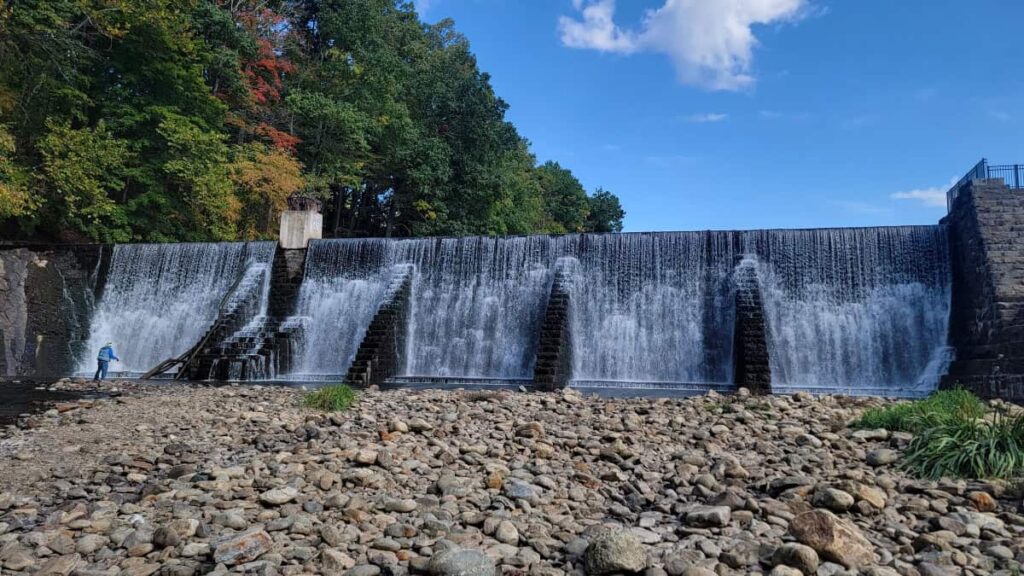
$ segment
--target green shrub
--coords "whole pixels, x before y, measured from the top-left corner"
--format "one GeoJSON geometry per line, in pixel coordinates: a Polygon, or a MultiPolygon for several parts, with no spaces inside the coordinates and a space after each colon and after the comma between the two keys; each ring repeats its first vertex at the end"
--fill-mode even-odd
{"type": "Polygon", "coordinates": [[[935,479],[943,476],[977,478],[1008,478],[1024,475],[1024,414],[1009,416],[1002,413],[995,413],[985,419],[975,418],[953,418],[924,430],[912,440],[899,466],[920,477],[935,479]]]}
{"type": "Polygon", "coordinates": [[[884,428],[891,431],[918,432],[935,427],[950,421],[972,420],[984,416],[986,409],[984,403],[970,392],[962,389],[937,391],[927,398],[919,401],[891,405],[867,410],[855,424],[856,427],[869,429],[884,428]]]}
{"type": "Polygon", "coordinates": [[[342,384],[323,387],[311,392],[307,393],[304,399],[304,403],[307,407],[327,411],[342,411],[348,409],[355,401],[357,397],[356,393],[352,388],[347,385],[342,384]]]}

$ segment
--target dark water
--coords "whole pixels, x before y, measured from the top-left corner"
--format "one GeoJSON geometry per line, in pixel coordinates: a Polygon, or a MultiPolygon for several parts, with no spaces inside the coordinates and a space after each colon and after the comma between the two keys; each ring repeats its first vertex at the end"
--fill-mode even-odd
{"type": "Polygon", "coordinates": [[[41,384],[33,382],[6,382],[0,381],[0,426],[13,424],[19,415],[37,412],[47,409],[51,403],[79,399],[79,395],[69,392],[59,392],[37,389],[41,384]]]}

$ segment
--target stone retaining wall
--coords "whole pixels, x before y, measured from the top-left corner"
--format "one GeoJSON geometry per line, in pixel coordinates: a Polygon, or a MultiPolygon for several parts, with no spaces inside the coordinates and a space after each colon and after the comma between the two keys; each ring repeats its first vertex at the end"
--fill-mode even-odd
{"type": "Polygon", "coordinates": [[[964,386],[985,397],[997,397],[1024,402],[1024,191],[1010,189],[999,180],[974,181],[958,196],[949,215],[943,221],[950,229],[952,257],[952,305],[950,323],[950,344],[956,348],[956,358],[942,383],[943,387],[964,386]]]}

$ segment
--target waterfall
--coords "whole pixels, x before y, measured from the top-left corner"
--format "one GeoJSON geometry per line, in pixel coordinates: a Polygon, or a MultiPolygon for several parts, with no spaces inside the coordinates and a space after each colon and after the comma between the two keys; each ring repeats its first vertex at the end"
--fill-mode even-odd
{"type": "Polygon", "coordinates": [[[578,276],[571,285],[571,322],[573,338],[574,379],[581,381],[617,381],[731,383],[732,317],[730,279],[733,266],[733,243],[730,233],[710,232],[594,235],[563,238],[561,251],[579,259],[578,276]]]}
{"type": "Polygon", "coordinates": [[[532,378],[535,344],[550,283],[550,239],[545,237],[521,237],[502,239],[480,238],[444,239],[433,241],[404,241],[394,244],[394,258],[414,264],[417,273],[414,277],[407,371],[411,375],[510,378],[532,378]]]}
{"type": "Polygon", "coordinates": [[[298,306],[307,335],[299,371],[308,374],[343,374],[348,367],[397,265],[414,266],[405,376],[414,377],[530,379],[537,338],[557,261],[572,262],[564,271],[569,289],[573,355],[573,380],[579,384],[684,383],[731,385],[735,266],[743,256],[755,261],[763,294],[773,374],[777,387],[839,391],[932,389],[948,361],[946,342],[950,296],[950,275],[945,232],[939,227],[733,232],[696,232],[479,238],[338,240],[313,242],[298,306]]]}
{"type": "MultiPolygon", "coordinates": [[[[397,270],[413,269],[404,366],[400,371],[404,378],[531,379],[539,334],[555,272],[568,295],[574,384],[608,387],[732,385],[735,268],[741,260],[754,267],[762,295],[773,383],[776,388],[871,393],[904,393],[933,390],[952,354],[946,344],[951,288],[947,237],[943,227],[921,227],[539,236],[505,238],[357,239],[314,241],[309,248],[294,318],[267,320],[273,243],[135,245],[115,247],[104,293],[93,314],[88,352],[78,369],[89,374],[93,369],[92,353],[109,340],[124,361],[117,371],[140,373],[194,345],[215,319],[223,297],[234,287],[223,308],[238,325],[225,348],[237,356],[272,334],[293,333],[287,344],[291,378],[338,377],[346,372],[397,270]]],[[[270,356],[266,366],[250,366],[244,373],[275,377],[277,360],[270,356]]]]}
{"type": "Polygon", "coordinates": [[[306,258],[305,278],[299,294],[296,310],[297,319],[304,330],[294,373],[304,375],[340,375],[347,371],[368,326],[387,288],[386,241],[380,239],[323,240],[311,243],[306,258]]]}
{"type": "Polygon", "coordinates": [[[249,268],[256,265],[267,266],[272,258],[274,244],[269,242],[251,243],[118,245],[114,248],[104,291],[91,319],[89,342],[78,369],[80,373],[91,374],[95,369],[94,355],[105,342],[112,342],[121,362],[112,364],[113,372],[143,373],[163,360],[179,355],[195,345],[216,318],[219,304],[228,291],[249,268]]]}
{"type": "Polygon", "coordinates": [[[913,390],[933,390],[949,361],[947,342],[951,279],[946,233],[942,227],[915,227],[748,232],[744,238],[746,249],[757,255],[766,318],[773,384],[778,390],[787,388],[842,392],[898,393],[913,390]]]}
{"type": "Polygon", "coordinates": [[[419,376],[531,378],[534,346],[549,284],[549,237],[500,238],[465,238],[389,240],[340,240],[313,242],[307,260],[306,279],[299,298],[299,314],[306,319],[306,339],[299,371],[309,374],[337,374],[345,372],[383,295],[396,265],[412,265],[415,269],[406,373],[419,376]]]}
{"type": "Polygon", "coordinates": [[[537,236],[509,238],[462,238],[389,240],[342,240],[314,242],[310,250],[299,310],[308,323],[301,370],[309,374],[342,373],[346,369],[384,292],[392,267],[403,263],[415,266],[406,372],[409,376],[519,379],[532,377],[535,346],[557,259],[574,258],[572,294],[575,370],[577,379],[728,383],[731,373],[731,312],[729,285],[733,246],[729,233],[676,233],[660,234],[537,236]]]}

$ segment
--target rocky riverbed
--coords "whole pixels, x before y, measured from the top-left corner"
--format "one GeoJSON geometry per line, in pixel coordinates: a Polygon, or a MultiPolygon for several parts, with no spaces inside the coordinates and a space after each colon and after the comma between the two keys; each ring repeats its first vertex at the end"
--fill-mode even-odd
{"type": "Polygon", "coordinates": [[[1024,555],[1024,510],[1018,485],[956,480],[933,482],[911,479],[893,466],[909,435],[847,428],[866,405],[882,401],[801,395],[760,398],[744,394],[664,400],[590,398],[574,393],[368,391],[347,413],[323,414],[300,407],[301,391],[251,386],[213,388],[118,383],[118,396],[64,404],[0,432],[0,574],[179,576],[212,573],[475,576],[643,573],[647,576],[850,574],[884,575],[1019,574],[1024,555]]]}

